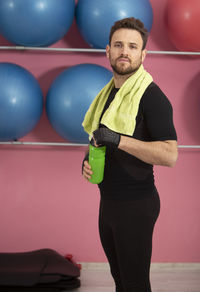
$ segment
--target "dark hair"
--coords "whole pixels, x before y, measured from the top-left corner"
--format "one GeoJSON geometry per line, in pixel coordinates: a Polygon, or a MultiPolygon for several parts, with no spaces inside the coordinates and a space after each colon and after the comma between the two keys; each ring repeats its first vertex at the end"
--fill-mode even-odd
{"type": "Polygon", "coordinates": [[[109,38],[109,44],[111,44],[111,40],[114,33],[116,31],[119,29],[124,28],[136,30],[140,33],[143,40],[143,45],[142,50],[145,49],[148,38],[148,31],[144,26],[143,22],[140,21],[140,20],[133,17],[128,17],[130,18],[125,18],[115,22],[113,26],[111,28],[109,38]]]}

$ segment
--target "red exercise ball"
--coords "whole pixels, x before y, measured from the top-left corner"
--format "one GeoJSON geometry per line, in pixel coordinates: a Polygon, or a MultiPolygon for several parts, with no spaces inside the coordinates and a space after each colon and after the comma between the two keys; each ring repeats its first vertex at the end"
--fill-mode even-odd
{"type": "Polygon", "coordinates": [[[200,27],[200,0],[168,0],[166,10],[166,24],[169,37],[172,42],[178,50],[183,51],[200,51],[200,35],[199,31],[200,27]]]}

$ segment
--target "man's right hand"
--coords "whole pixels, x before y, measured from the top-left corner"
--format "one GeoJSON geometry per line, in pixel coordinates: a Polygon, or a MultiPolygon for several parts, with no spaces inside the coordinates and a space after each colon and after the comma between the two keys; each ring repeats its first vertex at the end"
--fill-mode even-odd
{"type": "Polygon", "coordinates": [[[83,163],[83,168],[82,173],[83,177],[87,180],[91,179],[91,176],[93,172],[92,173],[91,167],[88,161],[86,159],[83,163]]]}

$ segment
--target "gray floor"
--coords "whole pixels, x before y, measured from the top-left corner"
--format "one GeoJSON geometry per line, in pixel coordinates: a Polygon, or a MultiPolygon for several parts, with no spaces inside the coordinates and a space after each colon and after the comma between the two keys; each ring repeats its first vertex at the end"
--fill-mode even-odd
{"type": "MultiPolygon", "coordinates": [[[[151,277],[152,291],[155,292],[200,292],[200,264],[153,264],[151,270],[151,277]]],[[[81,288],[73,290],[79,292],[115,292],[113,281],[110,274],[107,264],[82,264],[81,277],[81,288]]]]}

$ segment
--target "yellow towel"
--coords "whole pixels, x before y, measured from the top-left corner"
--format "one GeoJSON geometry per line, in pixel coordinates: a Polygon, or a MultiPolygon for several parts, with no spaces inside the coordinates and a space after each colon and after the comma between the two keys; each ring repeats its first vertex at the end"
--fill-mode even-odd
{"type": "MultiPolygon", "coordinates": [[[[109,107],[105,112],[100,122],[110,129],[116,132],[127,135],[133,135],[135,129],[136,121],[136,117],[138,112],[140,100],[146,89],[153,80],[152,76],[144,69],[142,64],[137,71],[133,75],[128,78],[116,94],[114,99],[111,103],[109,107]]],[[[111,91],[114,87],[114,79],[112,78],[108,84],[101,90],[92,103],[89,108],[85,116],[84,120],[82,124],[85,131],[89,134],[91,139],[93,131],[99,128],[99,121],[101,114],[103,110],[108,97],[111,91]]]]}

